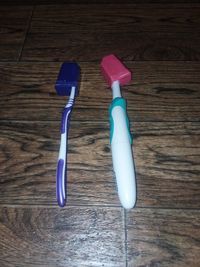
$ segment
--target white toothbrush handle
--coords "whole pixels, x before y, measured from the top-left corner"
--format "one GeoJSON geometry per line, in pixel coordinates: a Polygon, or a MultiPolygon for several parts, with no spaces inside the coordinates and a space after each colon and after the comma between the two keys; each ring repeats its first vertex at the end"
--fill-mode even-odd
{"type": "Polygon", "coordinates": [[[57,200],[60,207],[64,207],[66,202],[67,180],[67,150],[68,132],[69,128],[70,116],[73,106],[75,94],[75,87],[71,87],[71,93],[69,99],[69,100],[62,113],[61,130],[61,138],[59,154],[57,166],[56,178],[56,182],[57,200]]]}
{"type": "Polygon", "coordinates": [[[135,173],[134,164],[131,145],[132,141],[132,138],[130,134],[129,127],[128,119],[126,111],[126,101],[122,98],[119,97],[114,99],[112,103],[110,108],[111,140],[111,145],[113,165],[114,170],[117,182],[119,198],[123,207],[127,209],[133,208],[136,202],[136,190],[135,173]]]}
{"type": "Polygon", "coordinates": [[[61,138],[59,154],[57,166],[57,172],[56,177],[57,183],[56,181],[57,193],[57,200],[60,207],[64,207],[66,200],[66,196],[67,176],[67,148],[68,132],[69,128],[70,114],[72,110],[72,105],[68,107],[66,107],[63,111],[62,115],[61,128],[61,138]]]}

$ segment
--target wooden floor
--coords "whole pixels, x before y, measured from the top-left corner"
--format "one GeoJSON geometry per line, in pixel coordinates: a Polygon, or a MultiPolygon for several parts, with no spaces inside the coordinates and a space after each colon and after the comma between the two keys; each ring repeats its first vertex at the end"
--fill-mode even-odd
{"type": "Polygon", "coordinates": [[[100,267],[200,267],[200,4],[188,2],[166,4],[152,3],[135,4],[129,0],[122,4],[95,4],[95,0],[90,4],[46,5],[43,0],[43,5],[0,5],[0,141],[1,145],[0,162],[0,267],[100,267]],[[124,60],[133,73],[133,79],[131,85],[123,87],[123,95],[127,100],[131,127],[134,137],[134,153],[137,176],[137,206],[130,211],[125,211],[120,205],[112,170],[112,162],[109,141],[108,107],[111,100],[111,93],[104,82],[100,73],[99,64],[102,57],[110,53],[114,53],[124,60]],[[57,206],[55,190],[55,177],[60,135],[59,131],[61,112],[67,99],[56,96],[54,85],[61,63],[67,60],[76,60],[81,66],[82,76],[79,95],[71,119],[68,162],[68,205],[62,209],[57,206]]]}

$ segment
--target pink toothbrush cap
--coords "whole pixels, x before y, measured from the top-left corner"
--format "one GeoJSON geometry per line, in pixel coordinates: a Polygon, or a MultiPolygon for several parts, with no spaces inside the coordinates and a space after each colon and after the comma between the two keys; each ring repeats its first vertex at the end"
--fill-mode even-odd
{"type": "Polygon", "coordinates": [[[125,85],[131,81],[131,73],[123,64],[115,55],[112,54],[104,57],[103,58],[100,65],[101,65],[101,70],[104,77],[107,83],[111,86],[114,81],[119,81],[120,85],[125,85]]]}

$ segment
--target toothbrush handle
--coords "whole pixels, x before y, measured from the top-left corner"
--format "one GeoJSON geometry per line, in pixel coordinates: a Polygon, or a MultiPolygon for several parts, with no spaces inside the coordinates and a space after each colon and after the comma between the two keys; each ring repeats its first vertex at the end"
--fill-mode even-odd
{"type": "Polygon", "coordinates": [[[120,201],[123,207],[127,209],[134,207],[136,200],[136,190],[135,173],[134,162],[132,152],[132,139],[129,128],[129,123],[127,114],[126,109],[126,102],[124,98],[118,97],[113,100],[110,109],[110,114],[111,136],[110,134],[111,142],[111,147],[113,164],[113,168],[115,173],[120,201]]]}
{"type": "Polygon", "coordinates": [[[72,110],[72,106],[65,107],[62,113],[61,128],[61,137],[60,148],[57,166],[56,179],[56,185],[57,201],[60,207],[65,207],[66,197],[67,170],[66,165],[67,167],[66,161],[67,163],[67,143],[69,126],[70,116],[72,110]]]}

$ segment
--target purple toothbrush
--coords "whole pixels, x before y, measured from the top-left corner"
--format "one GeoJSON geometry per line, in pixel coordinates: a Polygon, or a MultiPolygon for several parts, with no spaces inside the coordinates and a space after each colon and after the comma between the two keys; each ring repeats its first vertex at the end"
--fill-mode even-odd
{"type": "Polygon", "coordinates": [[[61,128],[61,137],[60,148],[57,166],[56,181],[56,190],[57,200],[60,207],[64,207],[66,202],[66,195],[67,173],[67,145],[68,135],[70,116],[74,103],[75,98],[78,94],[78,81],[80,77],[80,69],[77,63],[71,62],[64,62],[61,67],[55,86],[58,95],[65,96],[69,96],[69,100],[62,113],[61,128]]]}

